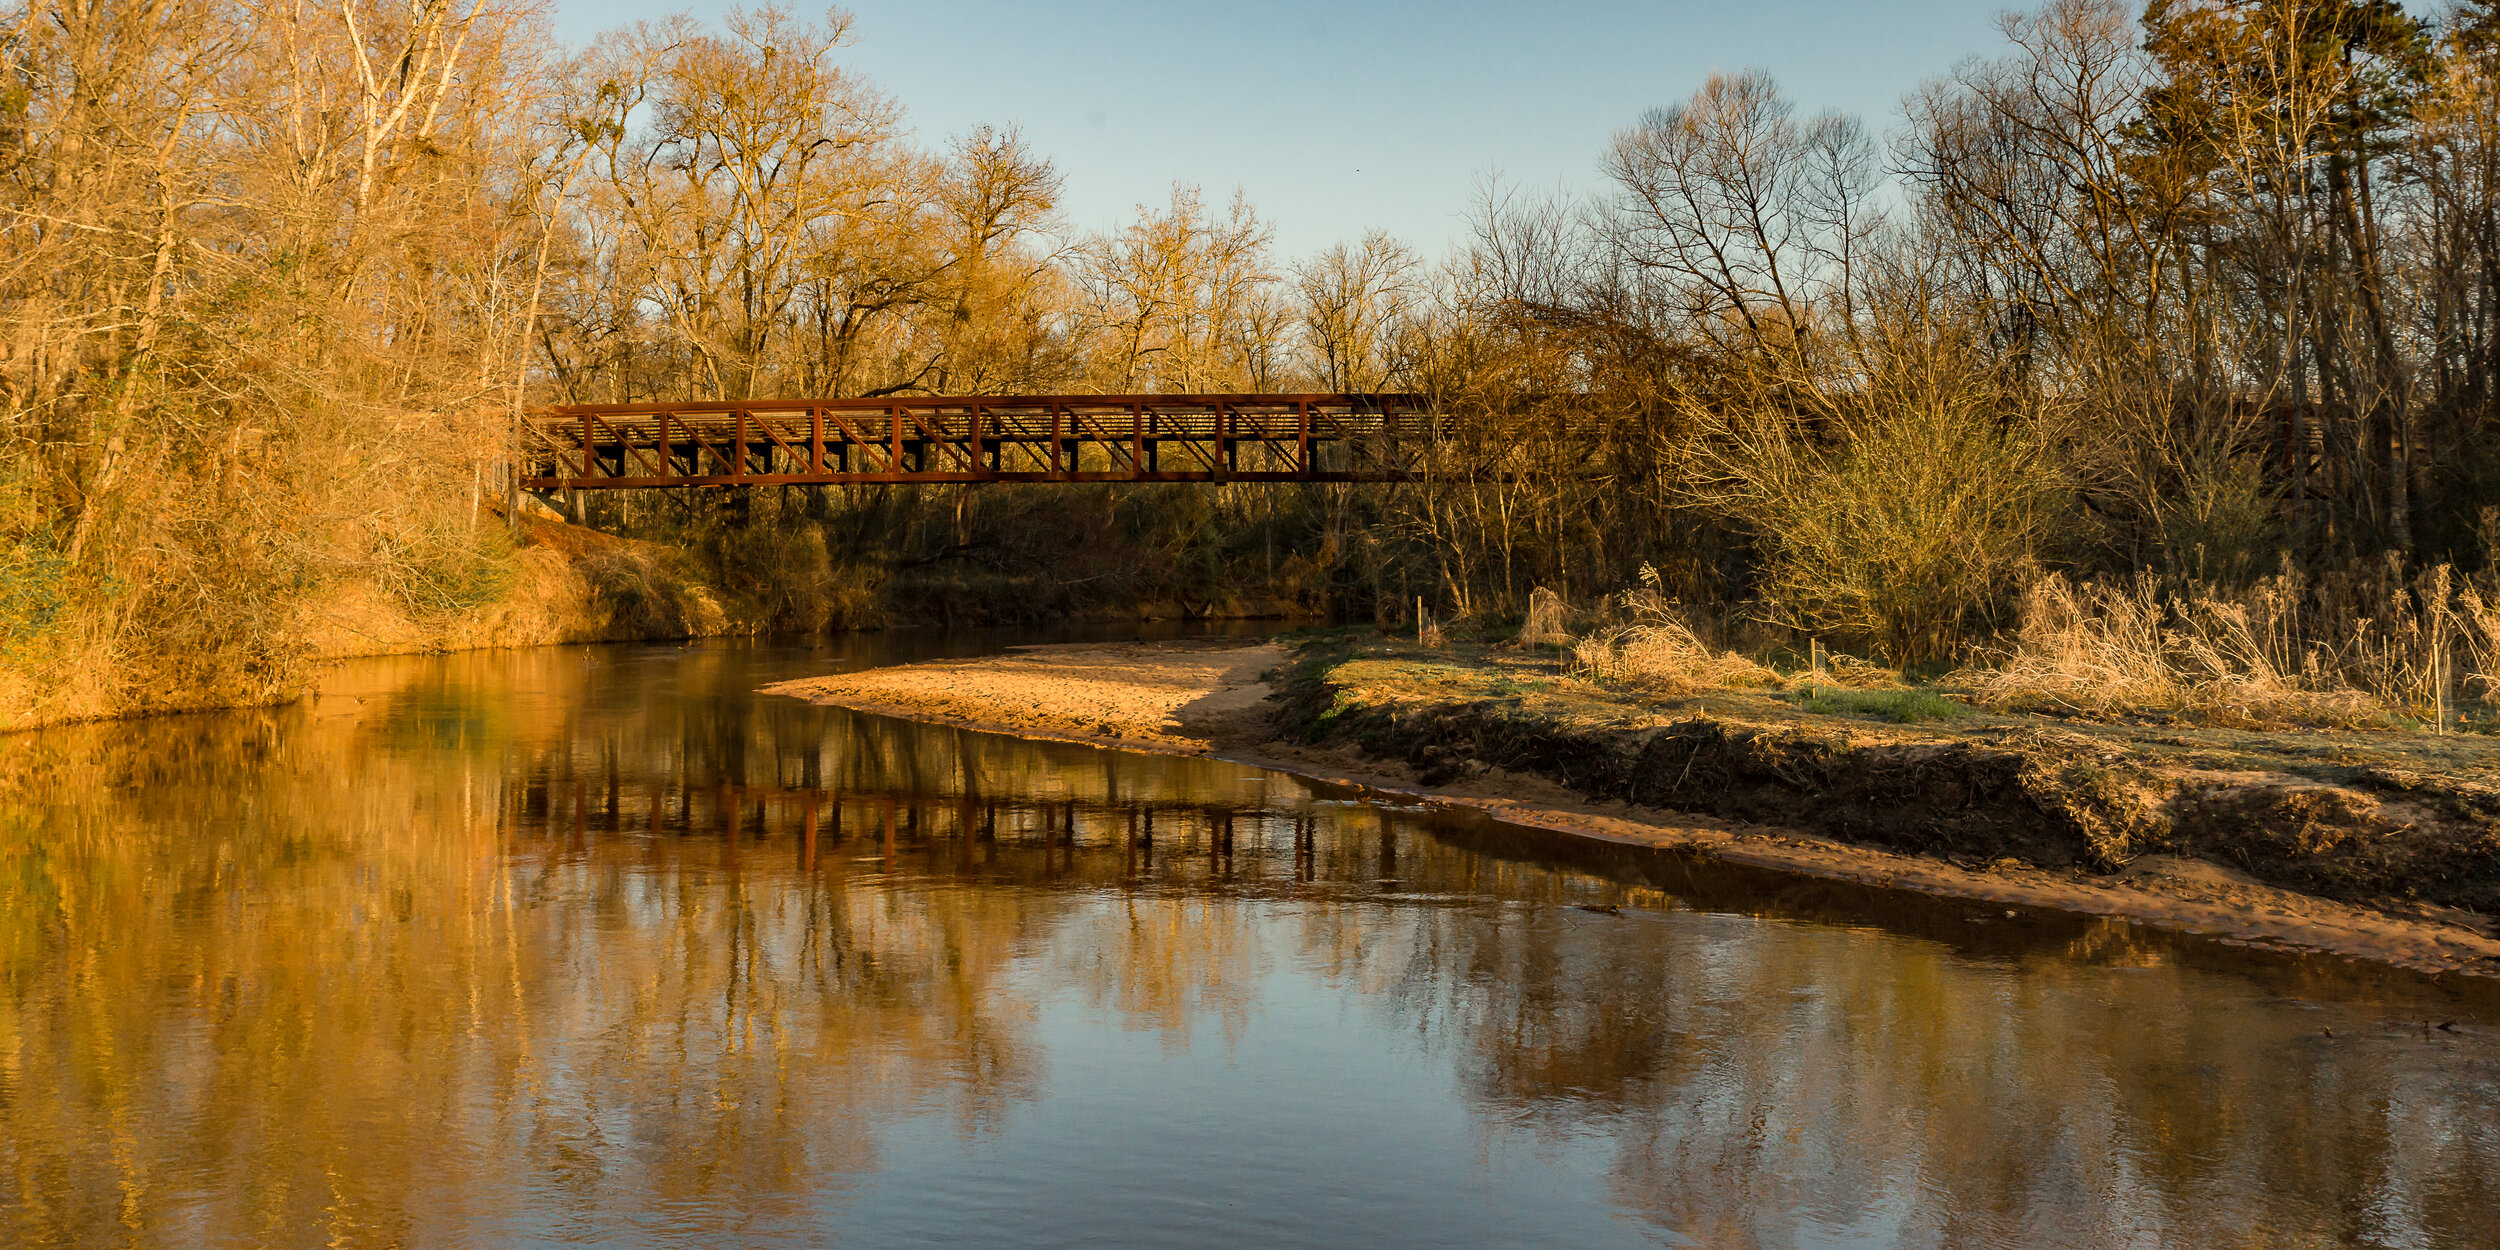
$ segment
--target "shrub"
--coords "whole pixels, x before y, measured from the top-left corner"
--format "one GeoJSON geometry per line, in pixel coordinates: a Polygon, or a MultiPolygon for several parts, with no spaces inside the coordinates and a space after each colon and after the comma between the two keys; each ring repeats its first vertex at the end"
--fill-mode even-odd
{"type": "Polygon", "coordinates": [[[55,622],[65,605],[69,568],[46,528],[19,537],[0,552],[0,651],[13,650],[43,633],[55,622]]]}
{"type": "Polygon", "coordinates": [[[1763,559],[1757,589],[1776,620],[1801,632],[1850,639],[1901,665],[1937,663],[1954,655],[1969,637],[1995,629],[2021,580],[2066,521],[2067,480],[2025,400],[1985,363],[1967,328],[1909,320],[1879,323],[1863,386],[1824,398],[1824,411],[1799,411],[1783,389],[1697,416],[1711,430],[1692,452],[1694,502],[1733,517],[1759,535],[1763,559]]]}

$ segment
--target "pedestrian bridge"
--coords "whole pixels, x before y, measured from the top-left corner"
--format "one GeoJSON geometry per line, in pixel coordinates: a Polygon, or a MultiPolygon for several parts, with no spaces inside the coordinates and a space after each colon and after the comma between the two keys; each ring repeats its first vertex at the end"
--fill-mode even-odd
{"type": "Polygon", "coordinates": [[[817,484],[1047,482],[1342,482],[1405,480],[1415,467],[1406,453],[1426,431],[1430,417],[1421,397],[1404,394],[1205,394],[914,397],[735,401],[549,407],[524,414],[522,487],[535,491],[817,484]]]}

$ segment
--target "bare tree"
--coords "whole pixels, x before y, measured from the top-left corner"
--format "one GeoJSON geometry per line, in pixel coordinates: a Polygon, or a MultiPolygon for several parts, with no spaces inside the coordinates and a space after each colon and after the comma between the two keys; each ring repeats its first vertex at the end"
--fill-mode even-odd
{"type": "Polygon", "coordinates": [[[1417,271],[1421,264],[1410,248],[1377,229],[1352,246],[1338,244],[1293,268],[1301,309],[1301,331],[1324,390],[1362,392],[1389,389],[1405,369],[1400,342],[1418,308],[1417,271]]]}

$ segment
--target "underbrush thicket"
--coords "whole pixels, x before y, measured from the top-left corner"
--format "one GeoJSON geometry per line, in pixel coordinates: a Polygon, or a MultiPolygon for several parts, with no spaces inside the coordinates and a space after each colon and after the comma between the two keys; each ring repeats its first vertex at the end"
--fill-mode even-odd
{"type": "Polygon", "coordinates": [[[1081,617],[1331,616],[1366,610],[1360,589],[1350,589],[1344,553],[1358,542],[1358,517],[1340,487],[1251,487],[1176,484],[1147,486],[1039,485],[1005,489],[956,486],[799,488],[754,494],[594,499],[586,505],[592,524],[682,550],[763,629],[790,631],[909,625],[1029,624],[1081,617]]]}

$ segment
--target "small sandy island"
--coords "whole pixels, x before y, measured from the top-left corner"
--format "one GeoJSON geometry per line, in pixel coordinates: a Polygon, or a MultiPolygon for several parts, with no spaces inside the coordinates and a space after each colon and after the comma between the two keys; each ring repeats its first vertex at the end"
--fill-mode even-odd
{"type": "Polygon", "coordinates": [[[764,690],[857,710],[1033,737],[1168,753],[1203,754],[1265,738],[1267,675],[1289,656],[1284,646],[1225,641],[1140,644],[1075,644],[1020,647],[1000,655],[920,663],[781,683],[764,690]]]}
{"type": "Polygon", "coordinates": [[[2277,888],[2205,860],[2147,854],[2120,873],[2097,873],[2026,866],[2010,858],[1976,868],[1773,826],[1750,825],[1614,802],[1589,802],[1541,778],[1494,769],[1439,785],[1423,786],[1401,762],[1282,740],[1274,733],[1270,682],[1292,656],[1280,645],[1221,641],[1033,646],[991,656],[918,663],[775,684],[764,691],[862,711],[1028,737],[1169,754],[1205,754],[1378,793],[1475,809],[1520,826],[1626,844],[1702,853],[1731,862],[1997,904],[2124,917],[2252,947],[2344,954],[2422,971],[2500,977],[2500,939],[2464,923],[2405,916],[2277,888]]]}

